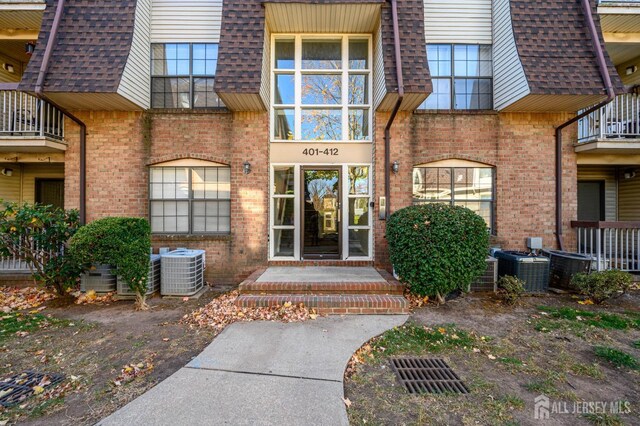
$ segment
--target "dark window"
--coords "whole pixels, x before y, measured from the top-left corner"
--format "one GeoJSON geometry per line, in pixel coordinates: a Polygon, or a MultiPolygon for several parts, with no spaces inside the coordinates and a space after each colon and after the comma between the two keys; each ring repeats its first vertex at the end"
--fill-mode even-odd
{"type": "Polygon", "coordinates": [[[489,228],[494,230],[494,216],[495,190],[494,169],[489,167],[414,167],[413,172],[413,204],[436,202],[467,207],[485,219],[489,228]]]}
{"type": "Polygon", "coordinates": [[[152,77],[151,98],[152,108],[206,108],[225,107],[214,91],[214,78],[217,65],[218,45],[210,43],[191,44],[187,43],[175,43],[171,44],[152,44],[151,61],[151,73],[152,77]]]}
{"type": "Polygon", "coordinates": [[[445,109],[466,110],[493,109],[492,49],[490,45],[468,45],[428,44],[427,49],[428,62],[433,84],[433,92],[418,109],[445,109]]]}
{"type": "Polygon", "coordinates": [[[219,233],[228,234],[230,230],[230,167],[151,167],[150,172],[150,217],[152,232],[157,233],[193,233],[197,234],[210,233],[219,233]]]}

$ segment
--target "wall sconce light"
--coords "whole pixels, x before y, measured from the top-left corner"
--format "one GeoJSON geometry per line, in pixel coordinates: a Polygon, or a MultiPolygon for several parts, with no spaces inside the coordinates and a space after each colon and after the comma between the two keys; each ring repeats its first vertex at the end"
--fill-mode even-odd
{"type": "Polygon", "coordinates": [[[249,175],[247,174],[251,173],[251,164],[247,161],[246,160],[243,164],[243,170],[244,174],[249,175]]]}
{"type": "Polygon", "coordinates": [[[9,73],[13,74],[15,71],[15,69],[13,65],[9,63],[4,63],[3,65],[3,69],[9,73]]]}
{"type": "Polygon", "coordinates": [[[623,176],[625,180],[632,179],[636,177],[636,171],[634,170],[630,169],[624,171],[623,176]]]}
{"type": "Polygon", "coordinates": [[[34,42],[27,42],[25,45],[25,54],[29,56],[30,56],[34,53],[36,45],[36,43],[34,42]]]}
{"type": "Polygon", "coordinates": [[[397,174],[399,170],[399,165],[398,161],[394,161],[392,164],[391,169],[394,174],[397,174]]]}
{"type": "Polygon", "coordinates": [[[13,169],[9,168],[3,168],[1,172],[2,175],[6,176],[11,177],[13,173],[13,169]]]}
{"type": "Polygon", "coordinates": [[[625,72],[626,75],[628,76],[634,74],[638,69],[639,68],[635,65],[631,65],[633,66],[626,67],[625,72]]]}

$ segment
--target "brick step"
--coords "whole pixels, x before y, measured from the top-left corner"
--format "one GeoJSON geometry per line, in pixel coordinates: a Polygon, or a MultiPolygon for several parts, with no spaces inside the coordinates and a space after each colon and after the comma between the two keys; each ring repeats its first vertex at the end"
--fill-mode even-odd
{"type": "Polygon", "coordinates": [[[256,282],[248,280],[239,285],[239,290],[240,294],[320,294],[324,295],[329,294],[339,295],[344,294],[386,294],[403,295],[404,286],[396,281],[392,282],[381,281],[379,282],[256,282]]]}
{"type": "Polygon", "coordinates": [[[308,308],[313,308],[322,314],[392,314],[409,313],[408,301],[402,296],[396,295],[312,295],[290,294],[252,295],[243,294],[236,299],[235,304],[241,307],[265,307],[280,306],[287,302],[295,304],[303,303],[308,308]]]}

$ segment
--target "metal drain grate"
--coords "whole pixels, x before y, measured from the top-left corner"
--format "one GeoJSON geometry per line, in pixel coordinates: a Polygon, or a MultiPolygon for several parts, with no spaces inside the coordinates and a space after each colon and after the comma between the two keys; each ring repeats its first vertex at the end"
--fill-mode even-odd
{"type": "Polygon", "coordinates": [[[38,386],[45,388],[53,386],[59,383],[64,379],[63,375],[57,374],[41,373],[30,371],[25,372],[0,380],[0,405],[7,407],[17,404],[23,401],[34,393],[33,387],[38,386]]]}
{"type": "Polygon", "coordinates": [[[450,368],[444,360],[440,359],[418,358],[393,358],[391,361],[391,366],[400,381],[410,393],[457,393],[466,394],[470,392],[467,387],[454,371],[450,368]]]}

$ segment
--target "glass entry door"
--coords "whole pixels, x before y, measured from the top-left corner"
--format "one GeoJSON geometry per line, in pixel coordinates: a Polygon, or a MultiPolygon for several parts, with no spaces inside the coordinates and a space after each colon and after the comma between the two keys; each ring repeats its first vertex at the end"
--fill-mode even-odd
{"type": "Polygon", "coordinates": [[[340,216],[341,212],[340,197],[340,168],[334,168],[304,167],[302,171],[301,187],[302,199],[302,259],[341,259],[341,249],[340,216]]]}

